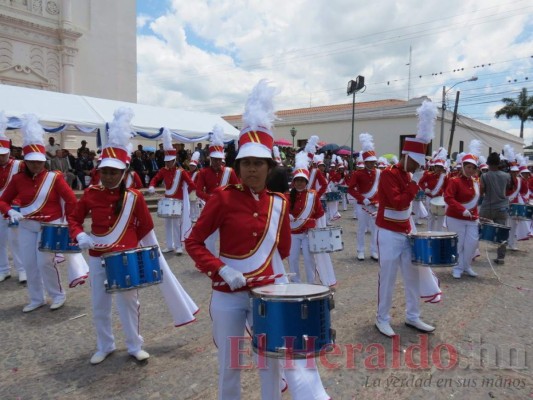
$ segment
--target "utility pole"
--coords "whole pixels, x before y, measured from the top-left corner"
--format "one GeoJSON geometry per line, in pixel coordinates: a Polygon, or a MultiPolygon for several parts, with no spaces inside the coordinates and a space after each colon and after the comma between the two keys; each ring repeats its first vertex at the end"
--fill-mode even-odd
{"type": "Polygon", "coordinates": [[[448,148],[448,154],[451,154],[451,150],[452,146],[454,133],[456,124],[458,109],[459,100],[460,96],[460,91],[457,91],[456,96],[454,108],[453,116],[450,134],[448,148]]]}

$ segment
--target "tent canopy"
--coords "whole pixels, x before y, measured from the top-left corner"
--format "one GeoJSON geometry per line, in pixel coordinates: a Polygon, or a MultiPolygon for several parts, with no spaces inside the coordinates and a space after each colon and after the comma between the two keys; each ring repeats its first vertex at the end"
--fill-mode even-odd
{"type": "Polygon", "coordinates": [[[91,97],[69,94],[5,85],[0,85],[0,110],[4,110],[7,117],[20,117],[24,114],[31,113],[36,114],[42,123],[52,123],[104,128],[106,123],[112,122],[114,111],[120,107],[130,107],[134,113],[132,123],[134,130],[149,133],[157,133],[162,128],[167,128],[186,137],[196,137],[211,132],[214,126],[218,124],[223,128],[226,138],[233,139],[238,137],[239,131],[219,116],[207,113],[187,111],[91,97]]]}

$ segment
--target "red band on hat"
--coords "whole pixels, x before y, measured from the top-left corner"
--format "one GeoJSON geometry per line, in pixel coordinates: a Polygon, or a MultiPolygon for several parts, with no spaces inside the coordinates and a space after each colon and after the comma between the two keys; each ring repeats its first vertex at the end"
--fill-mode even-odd
{"type": "Polygon", "coordinates": [[[269,133],[257,130],[259,131],[249,131],[241,134],[239,141],[239,147],[240,147],[247,143],[255,143],[265,145],[268,149],[272,149],[274,140],[272,136],[269,133]]]}
{"type": "Polygon", "coordinates": [[[222,146],[210,146],[209,149],[209,153],[218,152],[224,153],[224,147],[222,146]]]}
{"type": "Polygon", "coordinates": [[[403,148],[402,152],[408,152],[417,153],[422,155],[426,155],[427,144],[416,141],[406,139],[404,142],[403,148]]]}
{"type": "Polygon", "coordinates": [[[46,154],[45,148],[43,145],[37,144],[29,144],[31,145],[24,146],[23,149],[23,153],[26,155],[30,153],[37,153],[46,154]]]}
{"type": "Polygon", "coordinates": [[[293,176],[295,176],[299,174],[301,174],[305,175],[308,179],[309,181],[309,171],[306,169],[297,169],[293,172],[293,176]]]}
{"type": "Polygon", "coordinates": [[[0,148],[5,148],[10,149],[10,140],[8,139],[0,139],[0,148]]]}
{"type": "Polygon", "coordinates": [[[129,163],[130,158],[128,153],[124,149],[113,147],[107,147],[103,149],[102,155],[102,159],[111,158],[121,161],[126,164],[129,163]]]}
{"type": "Polygon", "coordinates": [[[176,156],[177,154],[177,150],[175,149],[171,149],[173,150],[164,150],[164,155],[167,156],[176,156]]]}
{"type": "Polygon", "coordinates": [[[374,156],[372,157],[376,157],[376,155],[375,151],[371,150],[369,151],[367,151],[362,154],[363,161],[364,160],[368,158],[374,156]]]}

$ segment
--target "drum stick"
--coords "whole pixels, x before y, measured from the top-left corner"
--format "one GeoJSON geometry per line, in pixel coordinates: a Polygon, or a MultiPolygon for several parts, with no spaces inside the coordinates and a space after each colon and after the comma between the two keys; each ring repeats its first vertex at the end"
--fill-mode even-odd
{"type": "MultiPolygon", "coordinates": [[[[278,274],[260,277],[256,277],[248,278],[246,280],[247,285],[253,283],[262,282],[260,281],[269,280],[280,278],[284,276],[289,277],[296,275],[295,273],[280,273],[278,274]]],[[[224,281],[220,282],[216,282],[212,285],[216,287],[219,286],[223,286],[228,284],[224,281]]]]}
{"type": "Polygon", "coordinates": [[[363,206],[362,205],[362,209],[372,217],[376,217],[377,213],[377,211],[373,212],[369,210],[363,206]]]}

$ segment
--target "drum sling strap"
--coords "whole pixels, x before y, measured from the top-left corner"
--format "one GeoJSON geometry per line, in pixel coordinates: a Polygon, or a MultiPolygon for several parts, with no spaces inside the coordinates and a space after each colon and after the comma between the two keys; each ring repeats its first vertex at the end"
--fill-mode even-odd
{"type": "Polygon", "coordinates": [[[39,187],[35,196],[31,203],[25,206],[21,207],[20,211],[22,215],[26,217],[36,213],[42,209],[46,203],[58,173],[52,172],[48,172],[40,187],[39,187]]]}

